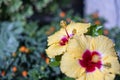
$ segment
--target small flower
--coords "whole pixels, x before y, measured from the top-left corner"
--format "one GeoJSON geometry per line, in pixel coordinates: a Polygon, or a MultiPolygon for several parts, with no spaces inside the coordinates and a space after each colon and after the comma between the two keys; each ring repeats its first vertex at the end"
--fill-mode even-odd
{"type": "Polygon", "coordinates": [[[28,73],[27,71],[23,71],[22,74],[23,77],[25,77],[29,74],[28,73]]]}
{"type": "Polygon", "coordinates": [[[104,31],[104,35],[108,35],[109,33],[110,32],[106,29],[104,29],[103,33],[104,31]]]}
{"type": "Polygon", "coordinates": [[[100,25],[101,24],[100,20],[97,20],[94,22],[96,25],[100,25]]]}
{"type": "Polygon", "coordinates": [[[63,18],[66,16],[66,13],[62,11],[62,13],[61,11],[59,15],[62,19],[63,18]]]}
{"type": "Polygon", "coordinates": [[[19,50],[21,52],[25,52],[26,48],[25,46],[21,46],[19,50]]]}
{"type": "Polygon", "coordinates": [[[72,22],[68,25],[65,25],[67,24],[63,21],[61,22],[62,28],[54,34],[48,37],[48,46],[49,46],[47,50],[46,48],[46,52],[48,56],[48,57],[53,58],[57,55],[59,55],[63,54],[66,50],[66,49],[69,39],[73,37],[75,33],[78,34],[83,34],[87,32],[87,28],[91,26],[90,25],[89,23],[83,24],[85,23],[76,23],[72,22]]]}
{"type": "Polygon", "coordinates": [[[93,37],[87,36],[83,36],[84,35],[80,36],[74,36],[69,42],[66,53],[62,56],[61,65],[60,64],[61,71],[67,75],[67,76],[75,78],[77,80],[114,80],[115,76],[115,74],[119,74],[120,72],[120,65],[118,61],[118,59],[116,53],[114,49],[114,44],[111,40],[104,36],[93,37]]]}
{"type": "Polygon", "coordinates": [[[46,64],[49,64],[50,60],[48,57],[45,59],[46,64]]]}
{"type": "Polygon", "coordinates": [[[27,47],[23,46],[21,46],[19,50],[21,52],[25,53],[29,53],[30,51],[27,47]]]}
{"type": "Polygon", "coordinates": [[[15,72],[17,71],[17,67],[15,65],[13,68],[12,66],[12,71],[15,72]]]}

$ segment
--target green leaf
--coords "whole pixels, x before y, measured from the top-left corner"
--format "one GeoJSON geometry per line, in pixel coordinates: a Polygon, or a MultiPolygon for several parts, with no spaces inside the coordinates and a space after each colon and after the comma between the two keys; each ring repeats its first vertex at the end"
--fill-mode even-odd
{"type": "Polygon", "coordinates": [[[62,60],[61,59],[61,56],[63,55],[57,55],[59,56],[55,56],[55,60],[58,61],[62,60]]]}
{"type": "Polygon", "coordinates": [[[39,80],[39,76],[38,78],[39,74],[38,76],[39,73],[37,69],[32,69],[34,70],[30,70],[28,74],[29,74],[32,79],[39,80]]]}
{"type": "Polygon", "coordinates": [[[96,36],[104,34],[103,33],[103,26],[92,25],[88,30],[89,31],[85,34],[87,35],[96,36]]]}
{"type": "Polygon", "coordinates": [[[50,59],[50,64],[48,64],[52,67],[53,65],[55,67],[60,65],[60,61],[56,61],[55,58],[51,58],[53,59],[50,59]]]}
{"type": "Polygon", "coordinates": [[[25,18],[28,17],[30,17],[33,13],[32,7],[28,5],[27,4],[23,11],[23,14],[25,18]]]}
{"type": "Polygon", "coordinates": [[[14,12],[19,10],[20,6],[22,5],[22,1],[20,0],[14,0],[10,1],[8,6],[9,6],[7,10],[8,10],[8,13],[14,13],[14,12]]]}
{"type": "Polygon", "coordinates": [[[42,1],[35,2],[35,7],[36,5],[37,10],[41,12],[43,8],[47,6],[47,4],[51,2],[51,0],[40,0],[42,1]]]}
{"type": "Polygon", "coordinates": [[[0,0],[0,8],[1,6],[1,5],[4,0],[0,0]]]}
{"type": "Polygon", "coordinates": [[[25,33],[30,36],[35,36],[36,31],[38,28],[37,24],[32,22],[30,23],[25,25],[24,29],[24,33],[25,33]]]}
{"type": "Polygon", "coordinates": [[[66,77],[62,80],[75,80],[75,79],[68,77],[66,77]]]}
{"type": "Polygon", "coordinates": [[[55,58],[51,58],[50,60],[50,64],[48,65],[53,66],[59,66],[60,65],[61,57],[63,55],[57,55],[59,56],[55,56],[55,58]]]}

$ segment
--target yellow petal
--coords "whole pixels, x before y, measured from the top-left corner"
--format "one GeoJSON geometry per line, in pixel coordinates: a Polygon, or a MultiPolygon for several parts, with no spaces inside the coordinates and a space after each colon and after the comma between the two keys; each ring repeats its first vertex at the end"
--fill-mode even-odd
{"type": "Polygon", "coordinates": [[[115,50],[114,47],[115,44],[112,42],[113,41],[108,38],[104,36],[99,36],[97,37],[92,38],[90,45],[90,50],[93,51],[95,50],[99,52],[104,56],[109,56],[107,55],[116,56],[115,50]]]}
{"type": "Polygon", "coordinates": [[[83,36],[75,36],[70,40],[69,41],[67,49],[67,53],[69,53],[69,54],[74,56],[75,57],[79,57],[79,59],[88,48],[89,50],[89,45],[91,37],[86,37],[82,35],[83,36]]]}
{"type": "MultiPolygon", "coordinates": [[[[71,23],[67,26],[67,30],[68,34],[72,34],[73,29],[76,29],[77,31],[77,33],[82,34],[86,33],[87,32],[87,28],[91,26],[90,25],[89,23],[71,23]]],[[[65,35],[66,35],[66,33],[64,29],[62,27],[59,32],[58,30],[55,34],[54,34],[48,37],[48,45],[52,45],[51,44],[59,42],[61,38],[65,35]]]]}
{"type": "Polygon", "coordinates": [[[102,73],[98,70],[93,73],[90,73],[82,75],[82,76],[75,80],[114,80],[115,76],[114,74],[104,74],[102,73]]]}
{"type": "Polygon", "coordinates": [[[97,69],[93,72],[87,73],[86,78],[86,80],[105,80],[104,77],[105,77],[103,73],[98,69],[96,68],[97,69]]]}
{"type": "Polygon", "coordinates": [[[65,31],[62,27],[59,32],[58,30],[55,34],[54,34],[48,37],[48,45],[55,44],[53,43],[58,43],[64,35],[66,35],[65,31]]]}
{"type": "Polygon", "coordinates": [[[78,59],[74,58],[74,56],[68,54],[70,53],[65,53],[62,57],[60,68],[62,72],[66,74],[66,75],[70,77],[77,78],[82,75],[85,71],[85,69],[81,67],[78,61],[78,59]]]}
{"type": "Polygon", "coordinates": [[[81,49],[80,45],[79,45],[77,40],[73,38],[74,39],[69,40],[68,46],[67,49],[67,53],[68,53],[73,56],[75,57],[79,57],[83,55],[82,54],[83,52],[85,51],[81,49]],[[81,53],[81,54],[80,54],[80,53],[81,53]]]}
{"type": "Polygon", "coordinates": [[[114,80],[115,76],[114,74],[105,74],[105,80],[114,80]]]}
{"type": "Polygon", "coordinates": [[[75,80],[86,80],[86,73],[84,73],[80,76],[79,77],[78,79],[75,80]]]}
{"type": "Polygon", "coordinates": [[[63,54],[66,50],[66,46],[68,45],[61,46],[58,44],[54,44],[50,46],[49,46],[47,50],[46,48],[46,52],[48,56],[48,57],[53,58],[58,55],[59,55],[63,54]]]}
{"type": "Polygon", "coordinates": [[[103,65],[107,64],[108,62],[110,64],[110,68],[109,66],[103,66],[103,70],[102,68],[103,72],[107,73],[105,72],[109,73],[118,74],[120,73],[120,65],[117,58],[118,57],[108,56],[106,58],[102,59],[103,65]]]}
{"type": "Polygon", "coordinates": [[[76,33],[83,34],[87,32],[89,30],[86,30],[90,27],[90,23],[77,23],[71,22],[67,27],[68,33],[70,33],[74,30],[72,29],[76,29],[76,33]]]}

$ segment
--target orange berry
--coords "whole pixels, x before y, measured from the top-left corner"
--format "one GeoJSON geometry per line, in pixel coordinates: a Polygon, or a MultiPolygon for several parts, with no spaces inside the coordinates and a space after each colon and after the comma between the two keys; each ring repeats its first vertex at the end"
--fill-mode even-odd
{"type": "Polygon", "coordinates": [[[25,77],[29,74],[28,73],[27,71],[23,71],[22,74],[23,77],[25,77]]]}
{"type": "Polygon", "coordinates": [[[17,71],[17,67],[15,65],[12,69],[13,72],[16,72],[17,71]]]}
{"type": "Polygon", "coordinates": [[[49,64],[50,59],[48,58],[45,59],[46,64],[49,64]]]}
{"type": "Polygon", "coordinates": [[[100,25],[102,23],[98,20],[96,20],[95,23],[96,25],[100,25]]]}
{"type": "Polygon", "coordinates": [[[61,11],[63,12],[60,12],[59,16],[62,18],[64,18],[66,16],[65,12],[61,11]]]}
{"type": "Polygon", "coordinates": [[[26,48],[25,46],[21,46],[19,50],[21,52],[25,52],[26,48]]]}
{"type": "Polygon", "coordinates": [[[1,76],[5,76],[5,71],[2,71],[1,74],[1,76]]]}
{"type": "Polygon", "coordinates": [[[104,35],[108,35],[109,33],[109,32],[106,28],[104,31],[104,35]]]}
{"type": "Polygon", "coordinates": [[[29,53],[30,50],[24,46],[21,46],[19,50],[21,52],[29,53]]]}
{"type": "Polygon", "coordinates": [[[96,12],[92,14],[93,19],[94,18],[98,18],[99,17],[98,12],[96,12]]]}

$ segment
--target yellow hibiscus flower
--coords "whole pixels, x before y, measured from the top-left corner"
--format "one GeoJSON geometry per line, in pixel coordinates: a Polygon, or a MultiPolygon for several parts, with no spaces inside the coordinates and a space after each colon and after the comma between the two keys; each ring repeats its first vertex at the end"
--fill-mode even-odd
{"type": "Polygon", "coordinates": [[[70,40],[69,41],[68,45],[67,50],[63,56],[62,55],[61,63],[60,67],[62,72],[68,76],[76,79],[77,80],[114,80],[115,74],[119,74],[120,72],[120,65],[118,61],[118,59],[116,53],[114,49],[114,43],[108,38],[104,36],[93,37],[81,35],[82,36],[75,36],[70,40]]]}
{"type": "Polygon", "coordinates": [[[74,33],[79,34],[77,33],[82,34],[83,34],[87,32],[87,28],[91,26],[90,25],[89,23],[78,23],[72,22],[68,25],[66,25],[66,23],[62,21],[61,23],[63,27],[64,28],[62,28],[54,34],[48,37],[48,46],[49,46],[47,50],[46,48],[46,52],[48,56],[48,57],[53,58],[57,55],[59,55],[63,54],[66,50],[67,44],[70,38],[73,37],[74,33]]]}

